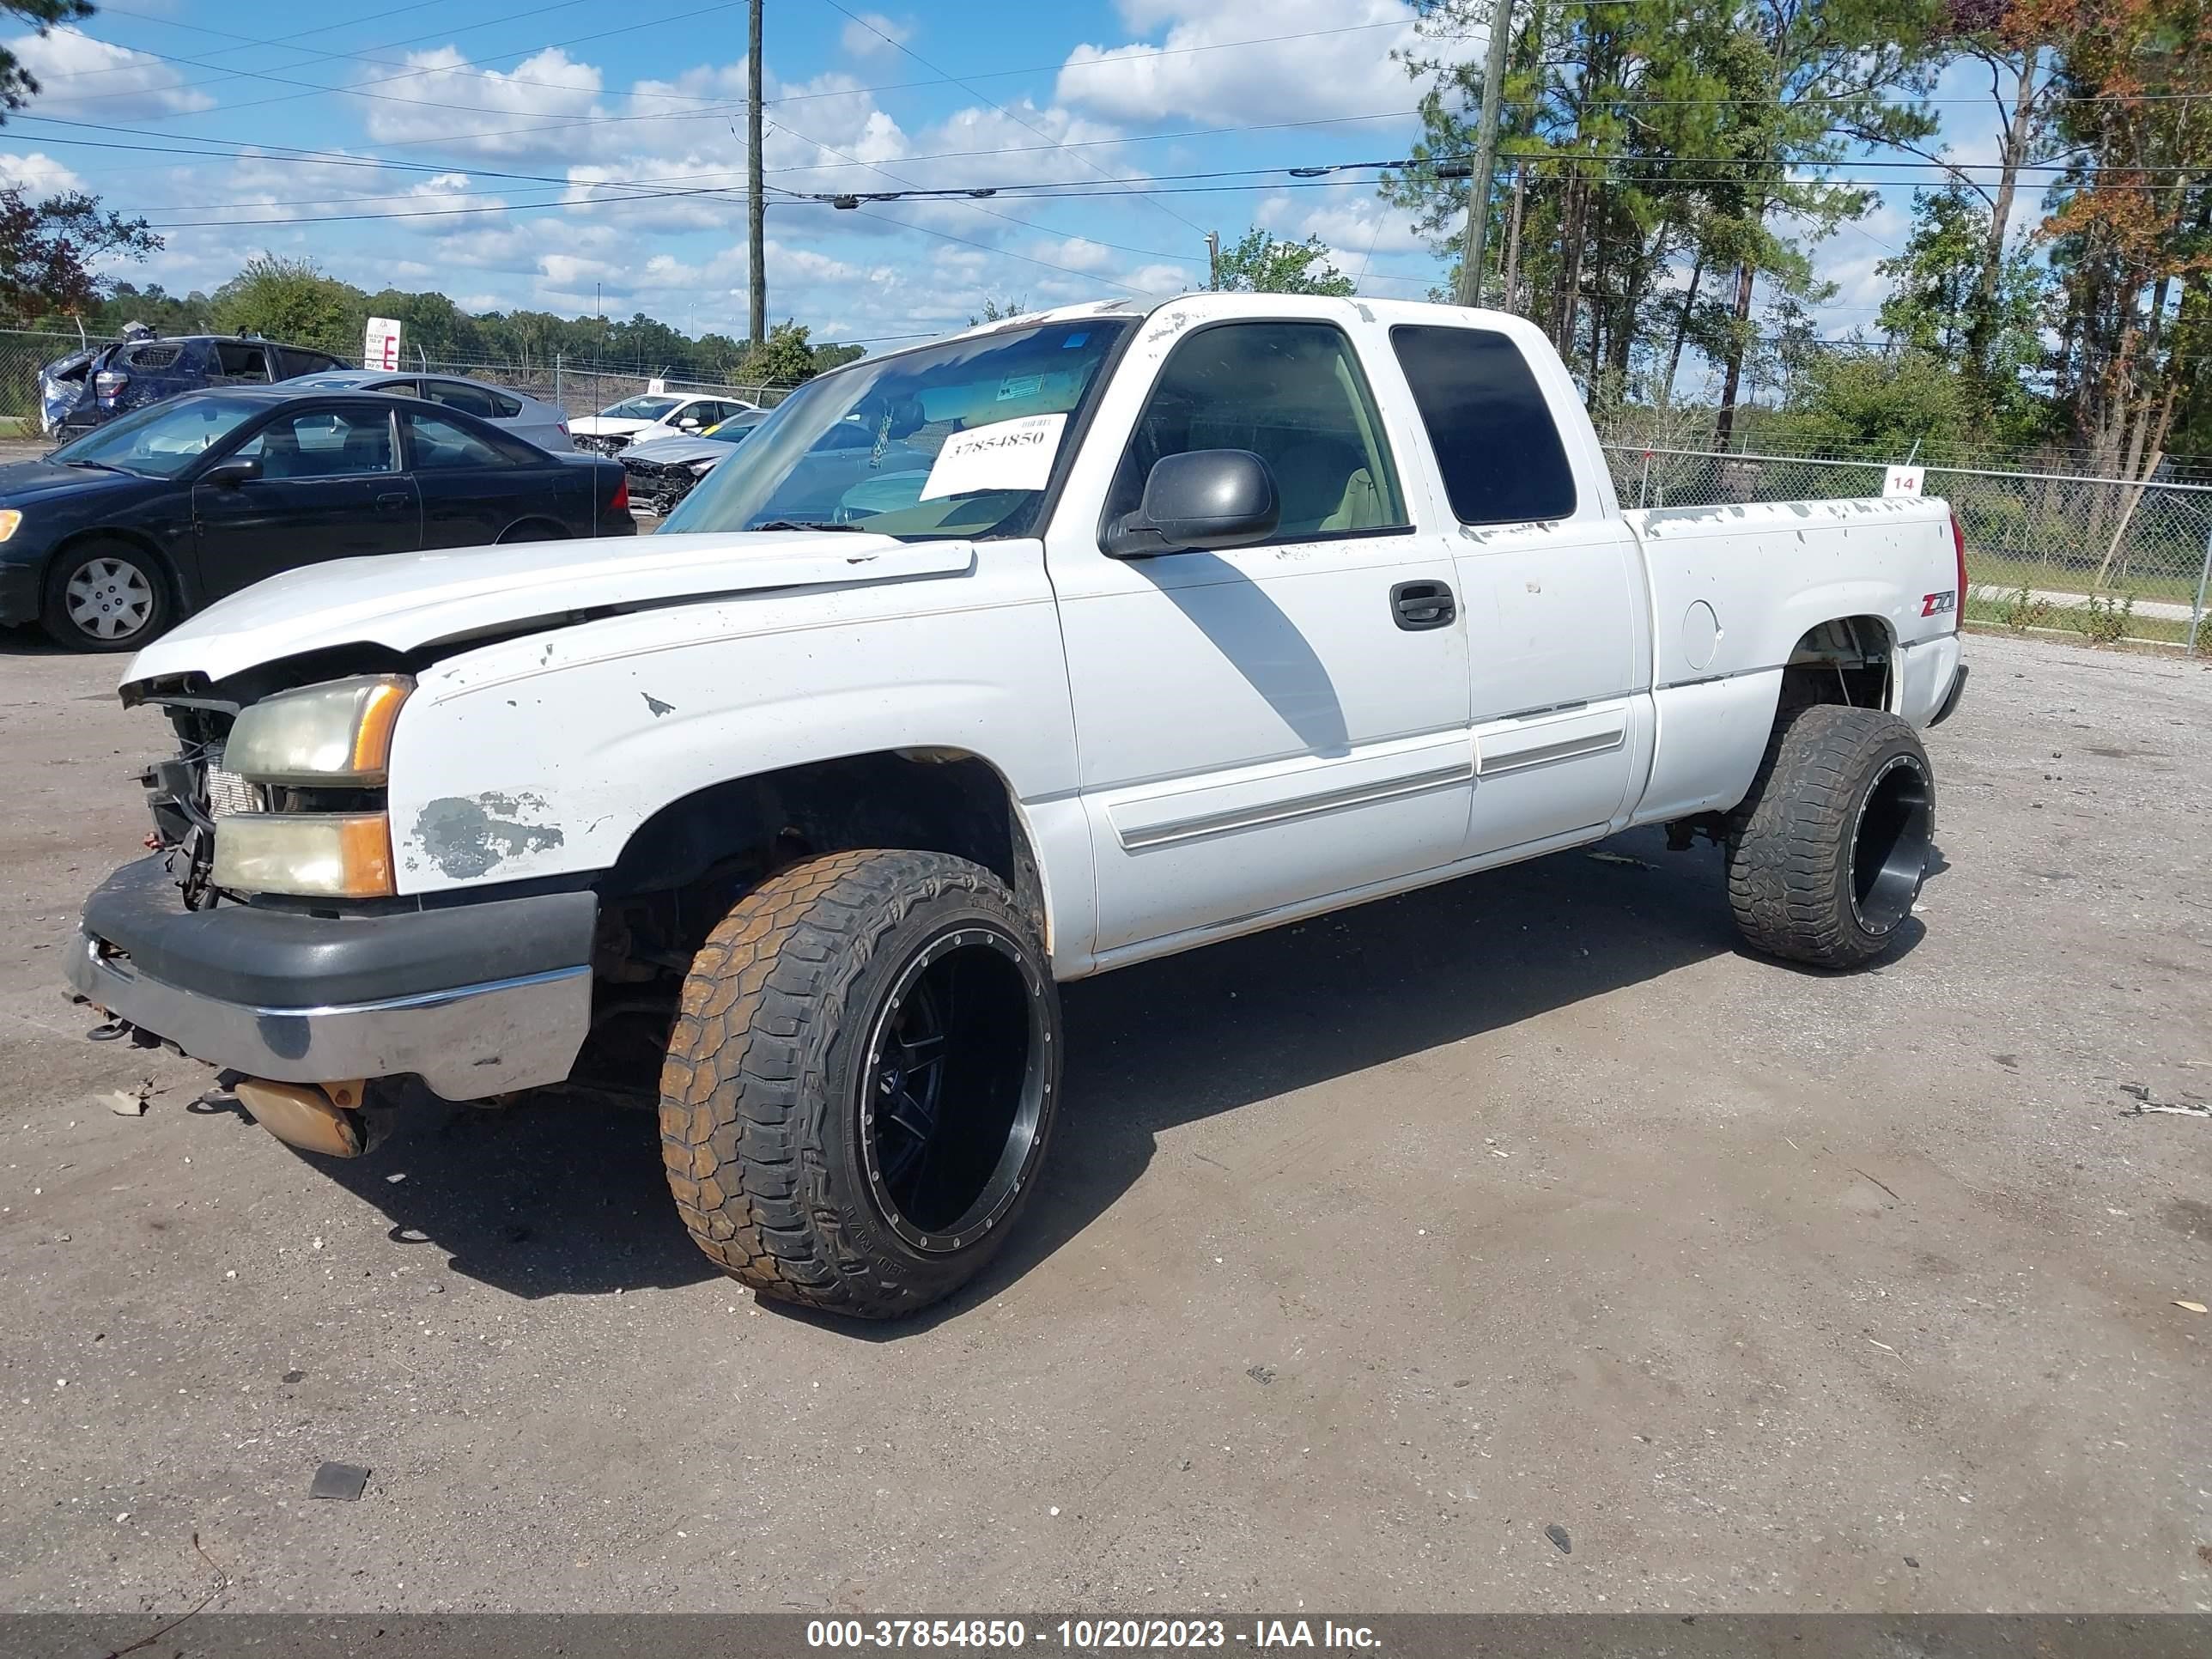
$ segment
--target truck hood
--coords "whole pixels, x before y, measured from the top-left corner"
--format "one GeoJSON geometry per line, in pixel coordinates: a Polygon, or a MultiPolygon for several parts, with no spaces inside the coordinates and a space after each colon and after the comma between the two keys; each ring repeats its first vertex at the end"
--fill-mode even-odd
{"type": "Polygon", "coordinates": [[[190,673],[216,681],[269,662],[336,647],[368,644],[403,653],[447,641],[515,633],[537,622],[556,624],[578,613],[651,606],[770,589],[880,582],[961,574],[975,567],[976,546],[961,539],[908,544],[863,532],[754,532],[538,543],[355,558],[306,567],[258,583],[195,616],[137,653],[121,678],[123,699],[134,702],[146,683],[190,673]]]}

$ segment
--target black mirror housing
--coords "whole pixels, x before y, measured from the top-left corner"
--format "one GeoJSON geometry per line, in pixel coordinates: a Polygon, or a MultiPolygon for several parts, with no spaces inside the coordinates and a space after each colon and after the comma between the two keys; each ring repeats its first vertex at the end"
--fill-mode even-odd
{"type": "Polygon", "coordinates": [[[1186,550],[1212,550],[1250,544],[1273,535],[1280,521],[1279,494],[1269,467],[1261,456],[1246,450],[1218,449],[1188,452],[1160,459],[1149,473],[1139,512],[1125,516],[1109,529],[1103,550],[1110,557],[1130,558],[1186,550]]]}
{"type": "Polygon", "coordinates": [[[216,463],[201,476],[199,482],[226,487],[234,487],[263,477],[263,467],[259,458],[246,456],[232,456],[216,463]]]}

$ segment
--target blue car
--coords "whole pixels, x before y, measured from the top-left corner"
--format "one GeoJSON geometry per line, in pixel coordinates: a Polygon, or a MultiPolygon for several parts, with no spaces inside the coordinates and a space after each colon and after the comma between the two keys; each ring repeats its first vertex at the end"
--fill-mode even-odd
{"type": "Polygon", "coordinates": [[[347,368],[346,362],[326,353],[274,343],[254,336],[208,336],[131,338],[102,348],[83,370],[84,390],[62,414],[56,436],[74,437],[116,416],[186,392],[273,383],[299,375],[347,368]]]}

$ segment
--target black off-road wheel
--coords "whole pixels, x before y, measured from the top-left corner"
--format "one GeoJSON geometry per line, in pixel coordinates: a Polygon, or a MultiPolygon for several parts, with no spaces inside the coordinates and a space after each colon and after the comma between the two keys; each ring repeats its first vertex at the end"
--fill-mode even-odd
{"type": "Polygon", "coordinates": [[[1936,798],[1932,770],[1917,734],[1907,721],[1883,711],[1846,706],[1819,705],[1784,713],[1747,799],[1733,816],[1727,850],[1729,893],[1739,931],[1753,948],[1782,958],[1831,969],[1855,968],[1894,946],[1918,895],[1933,848],[1936,798]]]}
{"type": "Polygon", "coordinates": [[[1002,1245],[1032,1189],[1051,1129],[1060,1080],[1060,1004],[1042,944],[1000,881],[983,867],[945,854],[865,849],[818,857],[781,870],[742,899],[698,951],[684,988],[661,1080],[659,1116],[666,1175],[684,1224],[708,1258],[761,1294],[861,1318],[896,1318],[944,1297],[975,1275],[1002,1245]]]}

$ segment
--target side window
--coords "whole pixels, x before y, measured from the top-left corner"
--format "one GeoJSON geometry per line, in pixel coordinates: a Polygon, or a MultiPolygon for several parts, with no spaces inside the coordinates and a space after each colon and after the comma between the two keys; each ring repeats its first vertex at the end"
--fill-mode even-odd
{"type": "Polygon", "coordinates": [[[378,382],[364,389],[384,394],[394,396],[417,397],[422,395],[419,383],[410,379],[378,382]]]}
{"type": "Polygon", "coordinates": [[[521,442],[484,437],[463,428],[460,423],[410,411],[402,416],[409,424],[414,466],[419,471],[535,465],[544,455],[521,442]]]}
{"type": "Polygon", "coordinates": [[[261,345],[229,342],[218,342],[215,344],[216,379],[227,381],[268,382],[270,379],[267,349],[261,345]]]}
{"type": "Polygon", "coordinates": [[[1273,471],[1281,502],[1279,541],[1404,527],[1410,525],[1379,416],[1348,338],[1333,325],[1304,321],[1221,324],[1186,336],[1168,359],[1133,431],[1108,500],[1109,520],[1139,507],[1152,466],[1164,457],[1196,450],[1233,448],[1257,453],[1273,471]]]}
{"type": "Polygon", "coordinates": [[[234,453],[261,460],[264,479],[308,479],[386,473],[395,470],[391,422],[383,411],[319,410],[279,416],[234,453]]]}
{"type": "Polygon", "coordinates": [[[309,374],[323,373],[344,367],[324,354],[282,346],[275,348],[283,377],[289,379],[309,374]]]}
{"type": "Polygon", "coordinates": [[[1563,519],[1576,511],[1577,492],[1571,470],[1545,397],[1521,351],[1506,335],[1493,331],[1437,325],[1402,325],[1391,329],[1392,345],[1408,380],[1456,518],[1468,526],[1563,519]]]}
{"type": "Polygon", "coordinates": [[[424,382],[424,392],[429,401],[461,410],[466,413],[487,419],[493,417],[496,411],[496,405],[491,395],[483,389],[461,382],[433,379],[424,382]]]}
{"type": "Polygon", "coordinates": [[[496,391],[486,390],[484,394],[493,404],[493,418],[513,419],[521,414],[523,406],[520,400],[496,391]]]}
{"type": "Polygon", "coordinates": [[[146,343],[128,346],[118,355],[118,366],[128,368],[157,370],[171,368],[178,363],[182,349],[179,344],[169,343],[146,343]]]}

